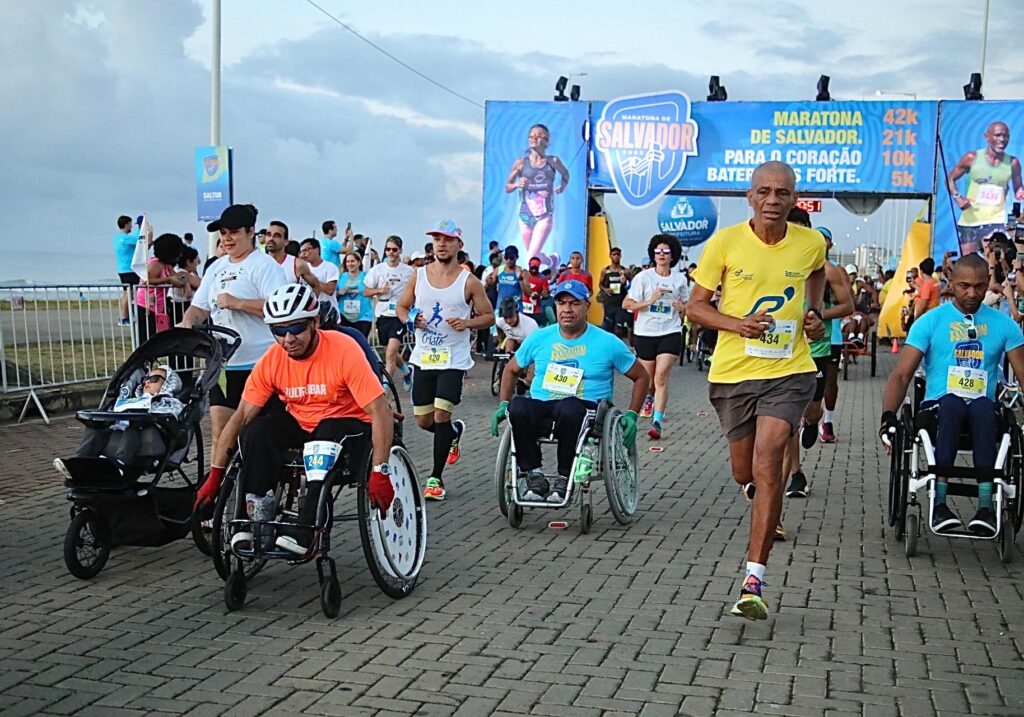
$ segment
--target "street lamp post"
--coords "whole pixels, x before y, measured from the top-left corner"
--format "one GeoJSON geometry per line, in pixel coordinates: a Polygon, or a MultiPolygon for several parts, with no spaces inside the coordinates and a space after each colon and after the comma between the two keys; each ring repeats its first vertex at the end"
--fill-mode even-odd
{"type": "MultiPolygon", "coordinates": [[[[221,0],[212,0],[212,45],[211,68],[211,106],[210,129],[210,144],[215,147],[220,145],[221,93],[220,83],[221,65],[221,0]]],[[[214,256],[219,234],[211,232],[208,236],[208,251],[207,256],[214,256]]]]}

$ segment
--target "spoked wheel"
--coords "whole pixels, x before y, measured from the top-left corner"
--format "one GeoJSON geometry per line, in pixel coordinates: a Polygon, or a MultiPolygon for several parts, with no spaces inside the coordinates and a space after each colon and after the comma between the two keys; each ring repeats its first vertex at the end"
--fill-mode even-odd
{"type": "Polygon", "coordinates": [[[593,517],[591,504],[584,498],[581,504],[581,509],[579,529],[581,534],[588,534],[591,530],[593,517]]]}
{"type": "Polygon", "coordinates": [[[233,533],[228,521],[246,516],[244,502],[238,506],[240,490],[235,486],[241,463],[237,455],[232,461],[225,473],[219,494],[215,503],[211,533],[212,557],[216,571],[222,580],[227,580],[232,570],[232,561],[241,564],[244,578],[251,579],[265,566],[267,558],[245,559],[234,558],[230,545],[233,533]]]}
{"type": "MultiPolygon", "coordinates": [[[[229,611],[234,611],[243,609],[247,595],[247,584],[246,577],[243,571],[237,565],[230,573],[225,583],[224,590],[224,597],[225,605],[229,611]]],[[[242,562],[236,559],[236,562],[240,564],[242,562]]]]}
{"type": "Polygon", "coordinates": [[[72,575],[81,579],[92,579],[102,570],[110,554],[112,543],[111,531],[106,521],[91,509],[85,508],[73,517],[66,533],[64,544],[64,557],[67,568],[72,575]]]}
{"type": "Polygon", "coordinates": [[[909,405],[904,405],[900,413],[901,421],[897,431],[900,436],[898,459],[899,463],[898,474],[900,479],[895,487],[895,532],[895,540],[903,540],[906,536],[909,500],[909,483],[911,479],[911,455],[915,440],[912,434],[913,421],[909,405]]]}
{"type": "Polygon", "coordinates": [[[905,525],[906,530],[904,538],[905,544],[905,553],[907,557],[914,557],[917,553],[918,532],[919,524],[919,516],[915,513],[906,516],[905,525]]]}
{"type": "Polygon", "coordinates": [[[501,437],[495,467],[495,487],[499,509],[504,517],[509,517],[509,505],[513,502],[511,494],[513,487],[512,483],[511,438],[511,428],[507,426],[501,437]]]}
{"type": "Polygon", "coordinates": [[[425,556],[427,533],[427,517],[421,490],[412,460],[403,447],[392,447],[389,459],[390,476],[395,492],[395,498],[385,517],[381,518],[378,510],[370,504],[366,480],[360,482],[358,494],[358,511],[360,534],[363,549],[372,577],[385,594],[395,599],[405,597],[414,589],[425,556]]]}
{"type": "MultiPolygon", "coordinates": [[[[203,521],[193,512],[191,524],[191,534],[198,549],[207,556],[212,555],[213,550],[212,525],[210,521],[203,521]]],[[[205,468],[203,439],[200,425],[196,423],[194,427],[194,435],[193,440],[196,452],[193,463],[195,470],[194,485],[197,492],[205,481],[206,473],[205,468]]],[[[184,466],[178,469],[182,470],[184,466]]]]}
{"type": "Polygon", "coordinates": [[[1024,463],[1021,427],[1013,425],[1011,429],[1011,455],[1012,461],[1009,477],[1015,489],[1015,497],[1007,502],[1008,519],[1013,525],[1015,535],[1020,532],[1024,518],[1024,467],[1024,463]]]}
{"type": "Polygon", "coordinates": [[[639,485],[637,449],[635,443],[629,448],[625,447],[622,429],[618,420],[623,414],[619,409],[611,408],[605,416],[602,431],[601,451],[602,457],[602,469],[610,508],[615,518],[620,524],[629,525],[634,519],[639,500],[639,485]]]}

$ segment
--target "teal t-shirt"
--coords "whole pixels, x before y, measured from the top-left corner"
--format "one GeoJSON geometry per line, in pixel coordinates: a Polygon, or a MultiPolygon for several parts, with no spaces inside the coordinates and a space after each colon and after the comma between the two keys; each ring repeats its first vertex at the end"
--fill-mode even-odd
{"type": "Polygon", "coordinates": [[[340,313],[349,321],[373,321],[373,309],[371,301],[364,293],[365,285],[365,272],[360,272],[356,277],[352,277],[347,271],[340,275],[336,289],[339,308],[340,313]],[[358,311],[352,311],[354,305],[346,302],[359,301],[358,311]]]}
{"type": "Polygon", "coordinates": [[[132,261],[139,236],[137,227],[132,232],[126,233],[119,231],[113,236],[113,243],[117,264],[117,269],[118,273],[128,273],[133,271],[132,266],[132,261]]]}
{"type": "Polygon", "coordinates": [[[559,325],[555,324],[532,332],[515,353],[515,359],[523,369],[535,363],[535,373],[530,388],[531,397],[540,400],[558,400],[566,395],[551,392],[543,388],[548,365],[552,363],[583,369],[582,381],[576,395],[582,399],[595,402],[611,398],[614,372],[624,373],[630,370],[637,358],[619,338],[590,324],[580,337],[570,340],[562,337],[559,325]]]}
{"type": "Polygon", "coordinates": [[[913,323],[906,343],[925,354],[923,363],[926,374],[925,401],[937,400],[955,391],[961,381],[977,380],[976,372],[985,371],[985,393],[989,399],[994,401],[1003,358],[1007,352],[1024,345],[1024,335],[1019,327],[1007,316],[983,304],[974,315],[974,331],[970,331],[970,324],[951,301],[927,312],[913,323]]]}
{"type": "Polygon", "coordinates": [[[342,248],[342,244],[336,240],[325,237],[319,240],[321,251],[321,255],[324,260],[332,263],[337,267],[340,263],[340,253],[342,248]]]}

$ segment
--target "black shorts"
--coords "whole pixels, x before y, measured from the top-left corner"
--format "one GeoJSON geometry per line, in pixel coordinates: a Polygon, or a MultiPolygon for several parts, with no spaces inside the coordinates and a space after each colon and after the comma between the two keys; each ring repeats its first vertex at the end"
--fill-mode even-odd
{"type": "Polygon", "coordinates": [[[339,318],[339,325],[352,328],[360,332],[365,338],[369,339],[369,335],[372,324],[372,321],[350,321],[342,315],[339,318]]]}
{"type": "Polygon", "coordinates": [[[376,327],[378,343],[381,346],[386,346],[391,338],[401,342],[406,332],[406,325],[396,317],[379,316],[376,320],[376,327]]]}
{"type": "Polygon", "coordinates": [[[817,402],[822,400],[824,396],[827,380],[828,366],[831,362],[831,357],[813,357],[816,369],[816,379],[815,390],[812,402],[817,402]]]}
{"type": "Polygon", "coordinates": [[[224,371],[226,392],[220,385],[215,385],[210,391],[209,397],[211,406],[219,406],[234,410],[238,408],[246,381],[251,373],[250,369],[244,370],[228,370],[224,371]]]}
{"type": "Polygon", "coordinates": [[[609,332],[614,332],[615,328],[623,329],[627,328],[629,319],[631,318],[631,313],[626,311],[619,305],[604,305],[604,315],[601,328],[609,332]]]}
{"type": "Polygon", "coordinates": [[[828,359],[829,363],[834,366],[838,367],[841,359],[843,350],[843,346],[834,344],[831,347],[831,353],[828,359]]]}
{"type": "Polygon", "coordinates": [[[140,279],[138,275],[133,271],[129,272],[119,272],[118,274],[120,283],[124,285],[133,286],[139,285],[140,279]]]}
{"type": "Polygon", "coordinates": [[[645,361],[654,361],[658,355],[667,354],[678,356],[682,348],[682,332],[674,332],[661,336],[653,337],[634,335],[633,342],[637,357],[645,361]]]}
{"type": "Polygon", "coordinates": [[[417,366],[413,366],[413,374],[411,394],[414,415],[426,415],[437,409],[451,412],[453,408],[461,402],[465,371],[458,369],[424,370],[417,366]]]}

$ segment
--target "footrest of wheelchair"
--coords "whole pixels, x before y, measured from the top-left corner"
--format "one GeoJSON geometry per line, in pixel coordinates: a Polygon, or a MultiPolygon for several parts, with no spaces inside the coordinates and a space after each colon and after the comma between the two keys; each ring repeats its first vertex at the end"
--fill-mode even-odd
{"type": "Polygon", "coordinates": [[[940,537],[945,537],[962,538],[976,540],[994,540],[998,537],[998,533],[990,536],[986,535],[979,535],[968,530],[946,531],[939,532],[931,529],[929,525],[931,533],[940,537]]]}
{"type": "Polygon", "coordinates": [[[991,480],[1004,477],[1004,471],[991,468],[978,468],[966,466],[948,465],[928,465],[928,472],[937,476],[952,478],[973,479],[978,481],[991,480]]]}

